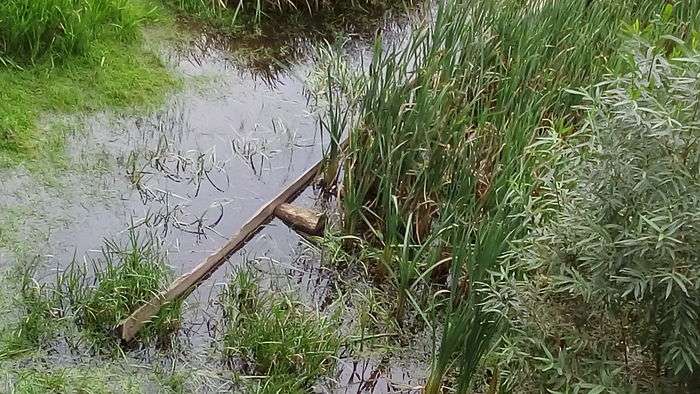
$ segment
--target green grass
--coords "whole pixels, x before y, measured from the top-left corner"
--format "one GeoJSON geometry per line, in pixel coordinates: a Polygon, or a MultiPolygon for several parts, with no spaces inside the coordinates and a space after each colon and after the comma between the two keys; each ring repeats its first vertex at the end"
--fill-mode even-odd
{"type": "Polygon", "coordinates": [[[34,269],[28,269],[21,273],[18,296],[12,299],[19,307],[20,317],[18,321],[5,326],[0,329],[0,360],[12,358],[25,353],[31,352],[39,348],[46,339],[51,336],[57,325],[54,318],[56,299],[50,289],[36,282],[33,277],[34,269]]]}
{"type": "Polygon", "coordinates": [[[60,369],[48,371],[44,370],[35,370],[30,369],[19,371],[12,389],[17,393],[31,394],[68,392],[111,393],[110,387],[113,387],[109,380],[109,376],[97,376],[96,372],[81,371],[77,371],[66,369],[60,369]]]}
{"type": "Polygon", "coordinates": [[[254,390],[264,393],[293,392],[306,392],[318,378],[325,376],[332,371],[341,342],[338,323],[335,318],[323,316],[285,294],[261,291],[258,287],[255,277],[247,271],[241,271],[235,277],[223,296],[224,314],[226,322],[226,329],[223,341],[227,357],[240,360],[249,365],[249,369],[241,372],[264,377],[254,390]]]}
{"type": "MultiPolygon", "coordinates": [[[[114,330],[118,324],[140,306],[151,299],[170,283],[171,272],[166,260],[166,251],[159,240],[149,235],[140,235],[131,229],[125,245],[112,241],[105,241],[100,258],[92,262],[95,271],[90,275],[85,266],[74,262],[60,279],[60,287],[71,308],[77,323],[97,344],[114,339],[114,330]],[[91,283],[85,283],[89,277],[94,277],[91,283]]],[[[160,311],[139,334],[138,340],[156,340],[161,344],[167,344],[171,334],[179,328],[181,312],[181,301],[164,306],[160,311]]]]}
{"type": "Polygon", "coordinates": [[[0,6],[0,20],[4,28],[0,31],[0,64],[11,65],[30,63],[47,58],[60,62],[66,56],[83,54],[88,51],[94,42],[109,36],[124,40],[132,40],[138,35],[141,22],[149,17],[151,10],[145,8],[147,3],[139,1],[134,2],[126,0],[6,0],[0,6]]]}
{"type": "Polygon", "coordinates": [[[109,363],[103,361],[89,363],[59,366],[47,364],[31,365],[18,365],[6,373],[0,373],[0,391],[22,394],[67,393],[93,393],[97,394],[122,393],[143,393],[147,392],[170,393],[179,393],[192,392],[185,389],[181,385],[164,382],[156,371],[148,371],[137,366],[121,365],[117,362],[109,363]]]}
{"type": "MultiPolygon", "coordinates": [[[[5,167],[29,160],[40,161],[60,160],[67,128],[59,122],[57,127],[52,120],[66,114],[87,113],[109,109],[138,108],[145,111],[163,102],[167,93],[180,83],[168,72],[157,56],[144,48],[140,28],[143,24],[156,18],[167,20],[167,15],[151,10],[149,1],[138,1],[128,7],[120,1],[130,14],[136,15],[131,27],[121,26],[108,34],[92,33],[79,44],[81,50],[67,50],[57,47],[59,40],[46,39],[50,48],[41,48],[36,56],[21,48],[23,39],[20,34],[3,38],[5,48],[15,44],[19,52],[30,55],[30,60],[6,62],[6,66],[0,66],[0,165],[5,167]]],[[[0,20],[6,12],[23,12],[22,16],[29,24],[35,10],[1,8],[28,2],[13,0],[0,6],[0,20]]],[[[99,19],[99,23],[109,25],[108,21],[99,19]]],[[[33,24],[49,23],[40,19],[33,24]]],[[[11,29],[25,29],[10,25],[11,29]]],[[[89,20],[95,25],[98,20],[89,20]]],[[[47,1],[37,1],[43,5],[47,1]]]]}

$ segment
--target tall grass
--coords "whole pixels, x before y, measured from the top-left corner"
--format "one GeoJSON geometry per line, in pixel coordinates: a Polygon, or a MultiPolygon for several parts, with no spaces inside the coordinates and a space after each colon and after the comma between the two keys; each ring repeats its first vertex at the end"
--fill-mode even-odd
{"type": "MultiPolygon", "coordinates": [[[[343,205],[346,234],[359,235],[378,250],[376,265],[387,270],[397,286],[398,306],[418,288],[414,284],[431,280],[446,281],[451,294],[442,322],[442,337],[426,392],[437,393],[451,365],[459,365],[458,391],[469,391],[472,375],[498,335],[498,318],[484,310],[478,284],[502,263],[511,242],[523,235],[525,205],[533,189],[538,157],[528,149],[544,130],[566,130],[579,123],[580,116],[569,108],[579,100],[565,89],[591,84],[607,73],[624,70],[630,63],[619,51],[624,30],[654,29],[687,38],[700,14],[698,2],[677,1],[671,5],[652,0],[589,1],[585,0],[535,2],[454,0],[440,2],[431,25],[418,30],[400,46],[385,48],[378,41],[360,99],[351,110],[357,111],[360,121],[351,126],[350,150],[344,168],[343,205]]],[[[423,290],[432,291],[431,283],[424,283],[423,290]]]]}
{"type": "Polygon", "coordinates": [[[4,0],[0,6],[0,62],[7,64],[12,63],[32,62],[45,56],[54,56],[58,59],[62,56],[80,54],[84,53],[94,41],[105,34],[112,34],[122,39],[131,39],[137,35],[139,23],[150,14],[142,2],[125,0],[4,0]]]}

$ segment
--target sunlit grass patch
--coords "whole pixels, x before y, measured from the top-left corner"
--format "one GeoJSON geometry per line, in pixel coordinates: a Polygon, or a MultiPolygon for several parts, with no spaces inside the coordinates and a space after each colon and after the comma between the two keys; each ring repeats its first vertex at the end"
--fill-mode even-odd
{"type": "Polygon", "coordinates": [[[336,356],[341,345],[337,318],[323,316],[286,294],[260,290],[254,276],[246,271],[240,271],[222,296],[226,326],[223,342],[226,356],[233,360],[239,360],[244,366],[242,373],[263,376],[257,388],[259,392],[271,393],[276,392],[306,392],[317,380],[333,371],[336,356]]]}

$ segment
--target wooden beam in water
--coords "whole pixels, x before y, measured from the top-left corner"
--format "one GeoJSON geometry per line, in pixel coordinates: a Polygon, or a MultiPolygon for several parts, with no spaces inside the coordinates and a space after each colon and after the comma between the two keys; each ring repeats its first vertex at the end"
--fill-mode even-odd
{"type": "MultiPolygon", "coordinates": [[[[188,295],[222,265],[226,262],[230,256],[245,246],[258,231],[275,216],[276,209],[282,204],[290,202],[310,184],[323,166],[324,160],[322,159],[289,185],[275,197],[259,209],[224,246],[215,253],[209,256],[191,271],[181,276],[172,283],[168,289],[163,291],[135,311],[118,325],[117,333],[125,343],[133,340],[143,326],[156,316],[164,305],[175,301],[188,295]]],[[[347,145],[347,140],[341,144],[341,150],[347,145]]]]}
{"type": "Polygon", "coordinates": [[[290,227],[296,230],[310,235],[319,236],[323,234],[327,220],[327,216],[323,214],[307,208],[301,207],[286,203],[282,203],[275,210],[275,215],[290,227]]]}

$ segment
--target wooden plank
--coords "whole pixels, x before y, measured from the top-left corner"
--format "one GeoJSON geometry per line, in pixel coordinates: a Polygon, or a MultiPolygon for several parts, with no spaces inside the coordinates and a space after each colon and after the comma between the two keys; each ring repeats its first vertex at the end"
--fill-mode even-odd
{"type": "Polygon", "coordinates": [[[323,234],[327,220],[327,216],[323,214],[307,208],[296,206],[291,204],[283,203],[278,206],[275,210],[275,215],[289,226],[294,229],[310,235],[319,236],[323,234]]]}
{"type": "MultiPolygon", "coordinates": [[[[143,326],[156,316],[161,308],[168,303],[173,302],[188,295],[222,265],[234,253],[244,247],[251,238],[258,232],[260,228],[272,219],[276,208],[281,204],[291,201],[307,187],[317,175],[323,164],[323,160],[320,160],[275,197],[259,209],[221,249],[208,257],[188,273],[184,274],[174,281],[168,289],[162,292],[140,307],[118,325],[117,332],[123,341],[128,342],[132,341],[143,326]]],[[[341,146],[347,146],[345,141],[341,146]]]]}

